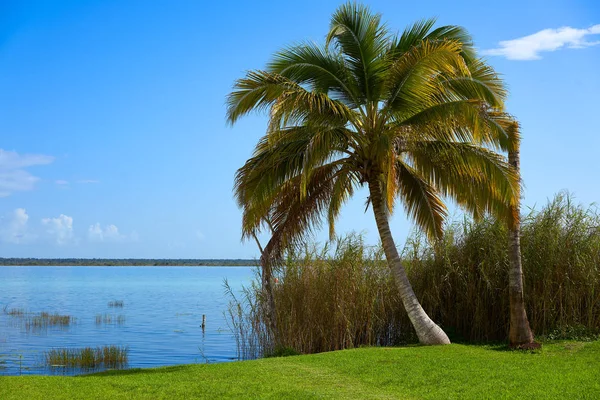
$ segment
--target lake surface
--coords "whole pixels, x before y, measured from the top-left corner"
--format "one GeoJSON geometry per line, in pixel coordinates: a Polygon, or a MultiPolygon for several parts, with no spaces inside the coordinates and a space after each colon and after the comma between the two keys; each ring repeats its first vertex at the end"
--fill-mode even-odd
{"type": "Polygon", "coordinates": [[[128,368],[165,366],[188,363],[221,362],[236,359],[236,344],[225,315],[230,298],[225,293],[224,278],[235,292],[250,283],[254,275],[254,267],[18,267],[0,267],[0,375],[37,374],[71,374],[75,372],[59,368],[43,367],[43,352],[55,348],[78,348],[111,345],[128,346],[128,368]],[[67,327],[50,327],[46,329],[26,329],[20,318],[1,312],[4,307],[8,309],[21,308],[31,313],[50,312],[73,316],[76,320],[67,327]],[[110,317],[111,323],[97,323],[96,319],[98,315],[110,317]],[[123,301],[123,307],[109,307],[110,301],[123,301]],[[207,316],[204,333],[201,326],[203,314],[207,316]]]}

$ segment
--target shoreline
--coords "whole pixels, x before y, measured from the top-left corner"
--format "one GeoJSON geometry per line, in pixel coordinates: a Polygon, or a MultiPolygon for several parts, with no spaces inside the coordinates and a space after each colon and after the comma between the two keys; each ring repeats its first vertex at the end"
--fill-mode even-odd
{"type": "Polygon", "coordinates": [[[89,267],[93,266],[110,267],[129,267],[133,266],[166,267],[253,267],[259,265],[257,260],[243,259],[76,259],[72,258],[56,259],[9,258],[0,258],[0,267],[32,266],[51,267],[57,267],[61,266],[72,267],[84,266],[89,267]]]}

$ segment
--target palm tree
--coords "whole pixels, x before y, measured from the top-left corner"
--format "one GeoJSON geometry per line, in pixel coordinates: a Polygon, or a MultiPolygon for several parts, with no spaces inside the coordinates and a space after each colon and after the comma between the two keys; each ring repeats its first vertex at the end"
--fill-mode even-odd
{"type": "Polygon", "coordinates": [[[442,198],[450,198],[477,218],[488,212],[507,219],[518,192],[517,176],[497,149],[507,151],[510,140],[504,127],[511,118],[502,112],[506,92],[503,83],[492,68],[477,58],[469,36],[460,26],[444,26],[433,30],[434,20],[419,21],[398,36],[391,35],[379,16],[364,6],[348,3],[334,12],[325,45],[303,43],[278,52],[265,70],[251,71],[237,81],[228,99],[228,120],[232,124],[247,113],[258,110],[269,110],[267,133],[257,144],[254,155],[237,173],[235,191],[239,203],[244,209],[243,230],[246,236],[260,229],[279,203],[280,211],[288,210],[283,204],[301,203],[311,195],[310,187],[319,184],[327,188],[311,208],[298,207],[299,213],[292,217],[303,219],[297,227],[305,228],[322,215],[328,220],[331,235],[341,208],[359,186],[367,186],[369,191],[367,204],[372,206],[379,234],[405,308],[421,342],[425,344],[448,344],[449,338],[426,314],[413,291],[401,261],[389,227],[389,217],[398,198],[408,213],[432,240],[441,235],[447,210],[442,198]],[[286,203],[281,193],[292,187],[296,193],[293,201],[286,203]]]}
{"type": "Polygon", "coordinates": [[[249,185],[243,181],[249,176],[248,171],[258,167],[254,162],[258,158],[252,158],[236,173],[236,183],[238,202],[244,211],[243,218],[243,227],[251,227],[243,231],[244,238],[253,238],[260,250],[261,280],[261,291],[264,296],[263,311],[266,318],[266,324],[273,339],[277,341],[277,317],[275,301],[273,290],[273,271],[281,264],[285,249],[298,244],[303,235],[313,227],[320,226],[321,222],[322,210],[332,195],[332,174],[335,170],[329,166],[324,166],[314,171],[312,178],[306,186],[306,194],[301,196],[300,189],[301,177],[296,177],[287,181],[273,189],[270,207],[266,215],[258,215],[259,224],[265,225],[272,235],[264,249],[257,238],[258,226],[251,219],[258,217],[252,203],[245,200],[250,197],[244,191],[249,185]]]}
{"type": "MultiPolygon", "coordinates": [[[[530,327],[525,308],[523,290],[523,275],[520,242],[520,191],[517,196],[518,201],[512,208],[511,219],[509,222],[509,297],[510,309],[509,342],[511,347],[534,348],[540,346],[534,342],[534,338],[530,327]]],[[[508,161],[516,173],[520,176],[520,139],[518,123],[515,121],[506,129],[511,140],[511,144],[508,151],[508,161]]]]}

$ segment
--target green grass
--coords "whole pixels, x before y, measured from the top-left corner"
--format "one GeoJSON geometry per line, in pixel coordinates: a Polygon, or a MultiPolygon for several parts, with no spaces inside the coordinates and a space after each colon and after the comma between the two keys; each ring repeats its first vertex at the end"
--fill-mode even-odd
{"type": "Polygon", "coordinates": [[[600,398],[600,342],[560,342],[544,345],[543,350],[533,353],[506,351],[505,347],[453,345],[442,347],[365,348],[311,355],[207,365],[184,365],[164,368],[115,371],[77,377],[40,376],[0,377],[0,399],[82,399],[105,398],[117,399],[232,398],[334,398],[425,399],[436,398],[451,399],[524,398],[529,399],[600,398]]]}

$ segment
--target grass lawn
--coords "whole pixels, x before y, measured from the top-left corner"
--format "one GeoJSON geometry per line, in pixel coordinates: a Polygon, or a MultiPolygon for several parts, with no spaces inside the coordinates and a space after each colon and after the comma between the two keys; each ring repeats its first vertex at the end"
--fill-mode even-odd
{"type": "Polygon", "coordinates": [[[367,348],[310,355],[208,365],[184,365],[164,368],[117,371],[78,377],[27,376],[19,377],[0,377],[0,399],[115,399],[240,398],[349,398],[413,399],[516,398],[600,399],[600,342],[559,342],[544,345],[543,349],[534,353],[506,351],[503,347],[456,345],[433,347],[367,348]]]}

